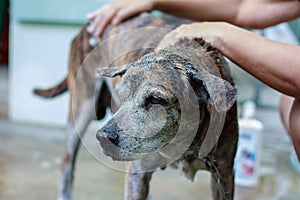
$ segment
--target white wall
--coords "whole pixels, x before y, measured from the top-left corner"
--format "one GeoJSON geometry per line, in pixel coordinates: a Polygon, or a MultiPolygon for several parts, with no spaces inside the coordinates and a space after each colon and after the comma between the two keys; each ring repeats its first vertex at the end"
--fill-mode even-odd
{"type": "Polygon", "coordinates": [[[35,123],[49,125],[66,125],[69,106],[69,98],[68,93],[62,95],[54,99],[45,100],[32,94],[32,89],[39,86],[46,88],[52,86],[62,80],[67,75],[67,66],[71,40],[79,30],[81,25],[86,22],[86,14],[95,10],[113,0],[25,0],[11,0],[10,6],[11,22],[10,26],[9,83],[9,119],[13,121],[35,123]]]}
{"type": "Polygon", "coordinates": [[[11,26],[10,60],[9,69],[9,119],[14,121],[31,122],[49,125],[65,125],[67,118],[69,102],[69,95],[66,93],[54,99],[43,99],[34,95],[32,91],[37,86],[46,88],[55,84],[62,80],[67,75],[67,64],[71,40],[80,28],[76,26],[25,24],[12,21],[11,26]]]}

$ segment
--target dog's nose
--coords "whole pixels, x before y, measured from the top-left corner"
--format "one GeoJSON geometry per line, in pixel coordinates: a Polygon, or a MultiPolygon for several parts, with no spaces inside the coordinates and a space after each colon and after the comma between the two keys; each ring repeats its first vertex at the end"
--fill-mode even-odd
{"type": "Polygon", "coordinates": [[[120,139],[118,135],[118,129],[117,125],[113,119],[112,119],[97,132],[96,137],[99,142],[100,145],[103,153],[105,154],[103,155],[109,156],[114,160],[120,160],[119,154],[120,146],[119,148],[120,139]]]}
{"type": "Polygon", "coordinates": [[[111,142],[116,145],[118,144],[118,140],[117,127],[116,122],[115,124],[114,120],[110,120],[109,122],[98,131],[96,137],[99,141],[105,138],[109,140],[111,142]]]}

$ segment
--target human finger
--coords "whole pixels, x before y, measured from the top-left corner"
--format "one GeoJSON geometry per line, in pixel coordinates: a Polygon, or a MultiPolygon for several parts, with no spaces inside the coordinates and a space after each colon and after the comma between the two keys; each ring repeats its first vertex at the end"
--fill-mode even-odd
{"type": "Polygon", "coordinates": [[[108,4],[104,6],[99,8],[99,9],[96,10],[92,12],[87,14],[86,17],[88,20],[88,21],[93,20],[99,15],[102,13],[105,13],[107,9],[108,11],[110,8],[111,6],[112,8],[112,4],[108,4]]]}
{"type": "Polygon", "coordinates": [[[91,25],[88,30],[91,33],[95,36],[100,37],[101,37],[103,33],[106,28],[111,22],[113,18],[116,14],[119,8],[118,6],[114,6],[108,5],[103,8],[99,10],[92,14],[91,18],[89,18],[93,20],[90,21],[91,25]]]}
{"type": "Polygon", "coordinates": [[[158,45],[155,49],[156,50],[164,49],[165,48],[172,45],[173,44],[181,37],[182,37],[182,35],[178,34],[179,33],[174,30],[174,31],[172,31],[165,35],[158,45]]]}

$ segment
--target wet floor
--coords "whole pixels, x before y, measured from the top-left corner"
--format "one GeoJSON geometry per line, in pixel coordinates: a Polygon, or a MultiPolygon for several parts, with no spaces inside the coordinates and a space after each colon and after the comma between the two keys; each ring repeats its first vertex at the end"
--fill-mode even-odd
{"type": "MultiPolygon", "coordinates": [[[[3,108],[8,104],[1,99],[0,134],[0,200],[17,200],[21,199],[30,200],[52,200],[56,198],[60,174],[60,170],[61,156],[64,150],[64,128],[60,127],[48,127],[29,124],[14,123],[7,121],[7,111],[3,108]]],[[[278,114],[276,109],[258,109],[258,117],[264,124],[262,158],[260,169],[260,180],[258,186],[251,188],[236,187],[236,200],[263,200],[267,199],[300,200],[300,176],[291,167],[289,163],[289,156],[292,149],[290,142],[281,125],[278,114]]],[[[99,150],[98,145],[95,139],[95,134],[99,123],[93,122],[89,127],[77,160],[74,190],[74,200],[80,200],[84,199],[93,200],[99,199],[104,200],[115,200],[122,199],[123,193],[123,189],[124,173],[119,169],[122,169],[122,163],[115,164],[109,160],[95,156],[99,150]]],[[[169,200],[182,200],[211,199],[210,192],[210,177],[209,173],[202,171],[197,173],[195,181],[191,182],[184,177],[180,175],[179,171],[171,169],[165,169],[167,170],[155,172],[151,182],[149,199],[153,200],[158,199],[169,200]]],[[[8,90],[3,87],[6,71],[1,70],[0,76],[1,86],[0,98],[7,97],[3,92],[8,90]]]]}

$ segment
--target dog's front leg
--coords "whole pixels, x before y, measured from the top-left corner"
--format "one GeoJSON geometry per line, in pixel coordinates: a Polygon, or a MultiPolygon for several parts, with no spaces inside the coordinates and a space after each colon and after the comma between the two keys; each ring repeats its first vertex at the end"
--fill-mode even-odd
{"type": "MultiPolygon", "coordinates": [[[[234,170],[233,166],[234,162],[233,161],[234,157],[228,158],[226,160],[226,154],[234,156],[236,154],[232,153],[235,152],[235,147],[230,148],[232,149],[227,148],[227,151],[224,150],[220,152],[220,150],[218,155],[219,159],[213,160],[215,159],[208,159],[206,163],[210,170],[212,175],[211,180],[212,196],[214,200],[233,200],[234,198],[234,170]]],[[[233,139],[230,141],[234,141],[233,139]]],[[[219,142],[222,143],[222,141],[219,142]]]]}
{"type": "Polygon", "coordinates": [[[166,167],[169,163],[174,162],[168,158],[161,156],[160,153],[153,153],[144,157],[140,160],[138,160],[132,161],[127,163],[127,168],[125,180],[125,194],[124,199],[127,200],[146,200],[148,195],[151,177],[152,177],[152,173],[157,169],[166,167]]]}
{"type": "Polygon", "coordinates": [[[125,178],[125,191],[124,200],[146,200],[148,195],[149,189],[149,183],[151,179],[152,173],[153,172],[150,172],[142,171],[142,166],[141,162],[143,161],[138,160],[138,161],[127,162],[127,172],[125,178]]]}
{"type": "Polygon", "coordinates": [[[212,173],[211,185],[212,189],[212,195],[214,200],[232,200],[234,195],[234,174],[232,173],[221,173],[221,175],[218,171],[218,173],[212,173]]]}

